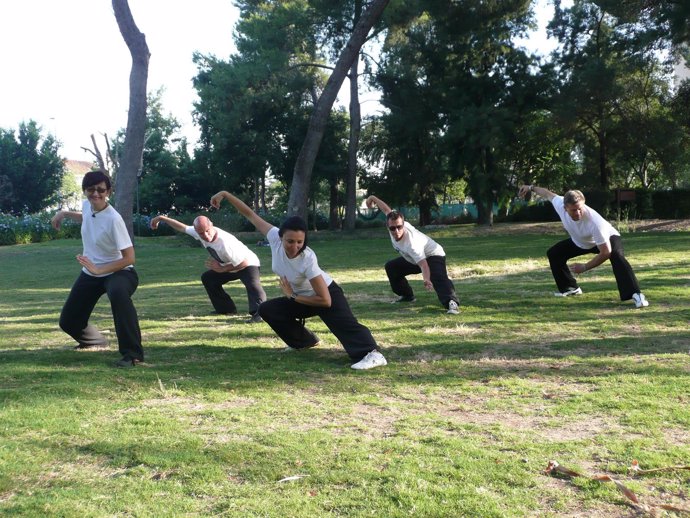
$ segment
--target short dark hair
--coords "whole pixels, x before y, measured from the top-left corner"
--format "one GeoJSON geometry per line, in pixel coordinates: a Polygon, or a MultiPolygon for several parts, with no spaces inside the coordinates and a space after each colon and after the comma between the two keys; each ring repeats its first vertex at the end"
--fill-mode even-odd
{"type": "Polygon", "coordinates": [[[392,211],[388,213],[386,217],[386,221],[393,221],[399,219],[403,219],[401,220],[405,221],[405,219],[404,215],[400,212],[396,210],[392,210],[392,211]]]}
{"type": "Polygon", "coordinates": [[[294,231],[301,231],[305,233],[304,241],[303,245],[298,252],[298,254],[304,251],[307,246],[308,236],[308,230],[306,222],[299,216],[291,216],[284,221],[279,228],[279,237],[283,237],[284,233],[289,230],[294,231]]]}
{"type": "Polygon", "coordinates": [[[105,182],[107,189],[110,190],[111,188],[111,181],[109,176],[102,170],[94,170],[86,173],[82,181],[82,190],[86,190],[88,188],[101,183],[105,182]]]}

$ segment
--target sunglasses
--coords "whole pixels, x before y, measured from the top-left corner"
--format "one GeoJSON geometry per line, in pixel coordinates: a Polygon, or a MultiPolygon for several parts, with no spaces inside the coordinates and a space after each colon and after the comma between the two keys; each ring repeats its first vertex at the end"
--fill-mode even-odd
{"type": "Polygon", "coordinates": [[[400,230],[404,228],[404,225],[391,225],[393,226],[388,226],[389,231],[392,232],[400,230]]]}
{"type": "Polygon", "coordinates": [[[93,194],[97,192],[100,194],[102,194],[106,193],[108,189],[107,188],[97,187],[90,187],[85,189],[86,194],[93,194]]]}

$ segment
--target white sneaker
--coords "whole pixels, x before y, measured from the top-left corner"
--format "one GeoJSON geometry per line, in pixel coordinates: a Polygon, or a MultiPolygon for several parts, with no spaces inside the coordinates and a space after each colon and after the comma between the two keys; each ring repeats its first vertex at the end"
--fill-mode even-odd
{"type": "Polygon", "coordinates": [[[577,295],[581,295],[583,293],[580,287],[576,288],[571,288],[564,292],[554,292],[554,296],[559,297],[565,297],[577,295]]]}
{"type": "Polygon", "coordinates": [[[384,356],[378,351],[375,350],[370,352],[363,358],[358,362],[352,365],[351,368],[357,370],[365,370],[381,366],[387,365],[387,362],[384,356]]]}
{"type": "Polygon", "coordinates": [[[640,308],[649,306],[649,303],[643,293],[635,293],[632,297],[636,308],[640,308]]]}
{"type": "Polygon", "coordinates": [[[450,314],[455,315],[459,314],[459,309],[458,305],[459,304],[452,300],[449,303],[447,313],[450,314]]]}

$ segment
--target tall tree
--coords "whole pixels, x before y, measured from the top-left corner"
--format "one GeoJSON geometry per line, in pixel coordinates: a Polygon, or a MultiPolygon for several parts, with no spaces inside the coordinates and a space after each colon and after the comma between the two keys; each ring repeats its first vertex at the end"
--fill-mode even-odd
{"type": "Polygon", "coordinates": [[[290,152],[286,136],[302,125],[304,107],[312,102],[311,92],[321,87],[321,71],[291,66],[297,61],[314,61],[316,49],[311,10],[305,0],[290,2],[258,2],[254,0],[243,0],[238,3],[241,15],[236,31],[235,41],[238,51],[227,61],[199,55],[194,57],[200,71],[194,81],[201,101],[196,105],[197,119],[201,127],[201,139],[208,150],[209,167],[219,188],[254,189],[255,210],[261,208],[267,175],[271,174],[290,184],[292,175],[283,174],[285,158],[290,152]]]}
{"type": "Polygon", "coordinates": [[[0,211],[15,214],[23,214],[37,212],[50,206],[59,201],[59,192],[64,174],[64,166],[59,154],[59,144],[52,135],[42,136],[40,128],[35,121],[20,124],[16,136],[14,131],[0,128],[0,211]]]}
{"type": "Polygon", "coordinates": [[[533,76],[534,60],[516,47],[512,40],[526,29],[529,19],[529,4],[528,0],[448,2],[424,3],[413,24],[388,36],[385,57],[377,77],[382,90],[382,102],[389,112],[381,118],[385,128],[383,172],[389,185],[397,185],[397,192],[419,206],[421,224],[428,223],[438,196],[447,180],[466,175],[471,195],[479,209],[481,223],[491,223],[493,207],[509,173],[511,142],[530,110],[538,109],[537,97],[538,87],[533,76]]]}
{"type": "MultiPolygon", "coordinates": [[[[187,141],[179,135],[180,123],[172,116],[165,113],[162,102],[163,88],[148,95],[147,108],[146,135],[142,162],[138,173],[137,210],[145,214],[154,212],[183,211],[192,211],[208,204],[208,192],[213,189],[205,182],[205,178],[197,174],[187,150],[187,141]]],[[[113,143],[113,155],[119,155],[124,147],[125,130],[121,130],[113,143]]]]}
{"type": "Polygon", "coordinates": [[[127,0],[112,0],[113,10],[122,36],[131,53],[132,65],[129,81],[130,90],[128,115],[123,154],[120,159],[115,189],[115,204],[123,219],[131,236],[133,236],[133,212],[134,198],[137,182],[137,174],[140,168],[146,135],[147,88],[148,70],[150,55],[149,49],[144,34],[140,32],[134,20],[127,0]]]}
{"type": "Polygon", "coordinates": [[[327,83],[314,109],[303,145],[294,167],[293,182],[288,203],[288,213],[292,215],[299,215],[306,218],[309,184],[321,141],[323,137],[329,114],[338,92],[350,68],[359,55],[359,51],[371,29],[381,16],[390,0],[372,0],[360,17],[347,44],[343,50],[327,83]]]}

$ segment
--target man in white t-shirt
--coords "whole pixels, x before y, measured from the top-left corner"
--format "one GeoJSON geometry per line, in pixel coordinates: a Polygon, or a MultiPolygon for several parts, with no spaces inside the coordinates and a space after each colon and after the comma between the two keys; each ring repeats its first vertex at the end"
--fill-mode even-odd
{"type": "Polygon", "coordinates": [[[636,307],[641,308],[650,305],[641,290],[631,266],[625,257],[620,234],[609,222],[593,209],[586,205],[584,195],[578,190],[571,190],[560,196],[544,188],[531,185],[521,185],[519,195],[522,199],[530,192],[549,200],[558,214],[570,238],[562,241],[550,248],[547,253],[552,273],[559,291],[553,294],[564,297],[583,294],[573,274],[581,274],[598,266],[610,259],[621,301],[633,299],[636,307]],[[574,263],[568,266],[567,261],[572,258],[587,254],[596,255],[585,263],[574,263]]]}
{"type": "Polygon", "coordinates": [[[366,199],[366,203],[369,208],[376,206],[386,214],[386,224],[390,235],[393,248],[399,252],[401,256],[386,263],[385,268],[392,289],[399,297],[395,302],[399,303],[416,301],[414,293],[405,276],[413,274],[422,274],[424,286],[428,290],[434,289],[440,302],[447,310],[448,314],[459,314],[459,301],[452,282],[448,276],[445,259],[445,252],[440,245],[405,221],[403,214],[393,210],[383,201],[375,196],[370,196],[366,199]]]}
{"type": "Polygon", "coordinates": [[[155,230],[161,221],[166,223],[176,231],[185,233],[198,240],[211,256],[205,263],[208,270],[202,274],[201,279],[216,313],[221,314],[233,314],[237,313],[236,305],[228,293],[224,290],[223,285],[228,282],[239,279],[246,287],[250,317],[247,323],[254,323],[263,321],[258,312],[259,305],[266,300],[266,295],[260,281],[260,262],[256,254],[234,236],[227,232],[214,226],[210,219],[205,216],[198,216],[194,221],[193,226],[188,226],[172,218],[165,216],[156,216],[151,220],[150,227],[155,230]]]}

